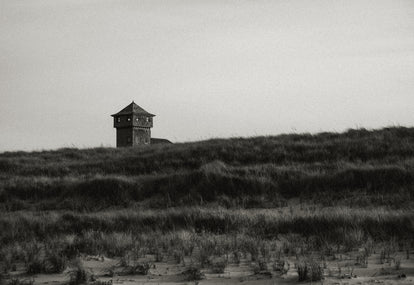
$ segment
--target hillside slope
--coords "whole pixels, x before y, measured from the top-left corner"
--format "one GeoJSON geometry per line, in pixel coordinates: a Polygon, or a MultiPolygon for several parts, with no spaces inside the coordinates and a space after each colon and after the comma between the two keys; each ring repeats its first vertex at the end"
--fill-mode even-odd
{"type": "MultiPolygon", "coordinates": [[[[371,131],[351,130],[341,134],[327,133],[248,138],[218,139],[201,142],[131,148],[62,149],[54,151],[0,153],[0,271],[18,277],[37,274],[61,273],[70,266],[82,276],[86,276],[82,266],[89,264],[99,279],[110,282],[115,276],[145,274],[161,283],[165,280],[194,280],[203,272],[211,274],[212,282],[240,282],[234,276],[246,278],[273,278],[282,283],[285,278],[314,281],[329,277],[333,283],[347,276],[359,284],[381,274],[400,276],[407,274],[412,278],[414,271],[412,260],[414,240],[414,129],[398,127],[371,131]],[[352,276],[353,269],[365,278],[359,280],[352,276]],[[230,279],[217,279],[226,269],[230,279]],[[90,261],[98,255],[100,261],[90,261]]],[[[58,275],[57,284],[68,284],[64,274],[58,275]]],[[[36,283],[47,284],[49,277],[36,277],[36,283]]]]}
{"type": "Polygon", "coordinates": [[[56,151],[0,153],[0,206],[9,210],[30,209],[101,209],[111,206],[117,206],[146,201],[147,207],[164,207],[186,205],[203,205],[214,202],[226,207],[269,207],[285,205],[287,199],[297,197],[316,200],[327,205],[332,205],[336,201],[355,205],[382,205],[405,207],[412,201],[414,180],[414,128],[399,127],[371,131],[363,130],[350,130],[343,134],[329,133],[229,139],[217,139],[202,142],[120,149],[104,148],[79,150],[75,149],[61,149],[56,151]]]}

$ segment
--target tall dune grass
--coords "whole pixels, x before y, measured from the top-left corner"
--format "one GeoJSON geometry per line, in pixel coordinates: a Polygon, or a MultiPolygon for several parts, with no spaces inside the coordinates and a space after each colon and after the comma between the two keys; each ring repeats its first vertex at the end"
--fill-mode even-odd
{"type": "Polygon", "coordinates": [[[315,237],[332,242],[344,243],[348,232],[360,231],[365,238],[371,237],[376,240],[384,240],[394,237],[405,239],[414,235],[414,213],[410,212],[380,209],[370,210],[342,208],[328,208],[321,210],[314,211],[309,209],[305,210],[297,209],[293,212],[272,210],[235,210],[203,208],[189,208],[162,210],[124,210],[89,213],[57,212],[43,212],[39,213],[25,212],[5,214],[0,218],[1,227],[8,230],[0,233],[0,241],[4,244],[19,240],[25,240],[29,238],[46,239],[51,236],[56,235],[81,234],[86,231],[127,233],[158,232],[168,232],[183,230],[199,233],[207,232],[215,234],[232,234],[243,233],[267,239],[277,238],[281,235],[288,234],[299,234],[305,237],[315,237]]]}
{"type": "Polygon", "coordinates": [[[216,257],[240,261],[241,252],[257,263],[263,263],[270,255],[309,254],[316,250],[333,255],[334,248],[348,250],[374,243],[414,244],[414,128],[397,127],[371,131],[363,130],[350,130],[342,134],[332,133],[289,135],[270,137],[220,139],[191,143],[118,149],[102,148],[80,150],[75,149],[35,152],[9,152],[0,154],[0,262],[0,267],[10,268],[15,261],[32,262],[31,271],[39,270],[38,264],[56,263],[59,270],[65,267],[64,262],[81,254],[102,254],[121,257],[131,255],[137,258],[148,253],[159,259],[168,256],[180,263],[184,256],[191,256],[195,263],[206,266],[216,257]],[[47,256],[51,251],[56,256],[47,256]],[[40,251],[47,248],[49,253],[40,251]]]}
{"type": "Polygon", "coordinates": [[[91,174],[116,174],[139,175],[144,174],[173,172],[179,169],[191,170],[200,167],[206,163],[219,160],[231,165],[248,165],[270,163],[281,165],[292,163],[329,163],[342,161],[347,162],[373,162],[382,161],[388,163],[394,163],[414,155],[414,128],[397,127],[371,131],[363,130],[350,130],[342,134],[332,133],[293,135],[282,135],[274,137],[266,137],[223,139],[218,139],[195,143],[189,143],[170,145],[155,145],[150,147],[117,149],[99,148],[82,150],[74,149],[63,149],[55,151],[31,152],[8,152],[0,154],[0,173],[12,175],[22,175],[37,176],[41,175],[57,177],[70,175],[91,174]]]}

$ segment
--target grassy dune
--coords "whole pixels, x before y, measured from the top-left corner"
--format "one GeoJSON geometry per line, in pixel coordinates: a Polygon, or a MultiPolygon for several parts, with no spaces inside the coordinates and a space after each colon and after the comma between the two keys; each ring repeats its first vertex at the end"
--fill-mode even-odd
{"type": "MultiPolygon", "coordinates": [[[[318,260],[334,258],[335,254],[365,248],[367,255],[374,246],[385,252],[410,251],[414,244],[414,128],[397,127],[371,131],[363,130],[350,130],[344,133],[329,133],[212,140],[202,142],[119,149],[65,149],[37,152],[8,152],[0,154],[0,261],[1,271],[9,272],[15,264],[24,263],[27,272],[50,272],[51,261],[68,260],[87,254],[123,258],[134,255],[136,259],[152,254],[156,260],[174,257],[178,262],[192,256],[192,263],[200,267],[213,266],[215,259],[231,255],[236,261],[239,253],[249,257],[252,262],[277,260],[293,256],[307,258],[318,252],[318,260]]],[[[54,268],[67,267],[59,263],[54,268]]]]}

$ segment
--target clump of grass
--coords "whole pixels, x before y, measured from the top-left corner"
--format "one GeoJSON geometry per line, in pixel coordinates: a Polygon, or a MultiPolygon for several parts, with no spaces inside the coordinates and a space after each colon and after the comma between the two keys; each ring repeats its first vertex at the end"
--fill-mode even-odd
{"type": "Polygon", "coordinates": [[[66,269],[67,265],[67,258],[61,253],[49,251],[46,252],[44,258],[39,252],[37,256],[35,256],[30,253],[27,255],[26,266],[26,270],[27,274],[53,273],[62,273],[66,269]]]}
{"type": "Polygon", "coordinates": [[[401,268],[401,259],[397,258],[395,261],[395,268],[396,270],[400,270],[401,268]]]}
{"type": "Polygon", "coordinates": [[[46,271],[46,266],[45,261],[37,257],[27,263],[26,268],[27,266],[26,270],[27,274],[34,274],[45,273],[46,271]]]}
{"type": "Polygon", "coordinates": [[[69,285],[75,285],[86,284],[90,281],[93,281],[94,279],[93,275],[85,269],[81,261],[79,260],[75,260],[73,266],[72,270],[69,273],[69,285]]]}
{"type": "Polygon", "coordinates": [[[309,258],[306,259],[302,260],[301,260],[296,264],[298,275],[298,281],[319,281],[323,279],[323,276],[324,272],[323,268],[318,262],[313,259],[309,258]]]}
{"type": "Polygon", "coordinates": [[[253,270],[254,274],[266,273],[268,272],[268,268],[267,263],[265,260],[260,260],[253,266],[253,270]]]}
{"type": "Polygon", "coordinates": [[[96,280],[96,281],[89,283],[92,285],[111,285],[113,284],[112,280],[106,281],[96,280]]]}
{"type": "Polygon", "coordinates": [[[179,264],[184,261],[184,252],[180,249],[178,249],[173,252],[173,256],[176,263],[179,264]]]}
{"type": "Polygon", "coordinates": [[[204,274],[200,271],[200,268],[196,267],[190,267],[182,273],[185,277],[185,280],[190,281],[196,281],[201,280],[204,278],[204,274]]]}
{"type": "Polygon", "coordinates": [[[368,266],[368,255],[366,251],[364,249],[364,251],[359,253],[356,258],[356,262],[355,265],[359,265],[365,268],[369,267],[368,266]]]}
{"type": "MultiPolygon", "coordinates": [[[[258,239],[250,236],[246,236],[248,237],[244,237],[240,242],[240,246],[243,252],[248,253],[249,253],[252,261],[257,261],[259,256],[258,239]]],[[[259,219],[260,222],[262,220],[262,216],[260,214],[259,219]]]]}
{"type": "Polygon", "coordinates": [[[9,281],[8,285],[33,285],[34,283],[34,279],[25,279],[13,278],[9,281]]]}
{"type": "Polygon", "coordinates": [[[282,275],[287,273],[290,267],[289,263],[287,261],[283,260],[275,260],[272,267],[274,271],[280,273],[282,275]]]}
{"type": "Polygon", "coordinates": [[[0,274],[6,274],[10,271],[13,271],[13,267],[15,267],[15,265],[13,262],[13,257],[11,253],[4,253],[0,255],[0,259],[2,260],[2,265],[0,268],[0,274]]]}
{"type": "Polygon", "coordinates": [[[133,262],[132,264],[128,264],[125,268],[124,267],[123,274],[128,275],[148,275],[149,271],[151,267],[151,264],[147,262],[133,262]]]}
{"type": "Polygon", "coordinates": [[[214,254],[216,247],[217,249],[217,244],[215,240],[207,239],[201,239],[201,241],[199,245],[199,251],[198,258],[200,265],[202,268],[209,264],[210,264],[210,259],[214,254]]]}
{"type": "Polygon", "coordinates": [[[61,273],[66,269],[67,265],[67,259],[63,254],[55,253],[49,253],[45,260],[45,268],[47,273],[61,273]]]}
{"type": "Polygon", "coordinates": [[[389,263],[390,265],[393,259],[392,254],[395,253],[395,248],[393,244],[394,243],[389,243],[388,245],[384,246],[380,253],[380,261],[379,259],[380,264],[389,263]]]}
{"type": "Polygon", "coordinates": [[[213,273],[217,273],[219,274],[224,273],[225,267],[226,269],[227,263],[224,261],[217,261],[212,264],[211,269],[213,273]]]}
{"type": "Polygon", "coordinates": [[[266,261],[261,259],[261,260],[258,261],[258,263],[260,271],[267,271],[268,269],[267,263],[266,261]]]}
{"type": "Polygon", "coordinates": [[[115,266],[112,266],[106,269],[106,273],[103,275],[106,277],[114,277],[116,274],[115,266]]]}
{"type": "Polygon", "coordinates": [[[157,248],[155,252],[155,262],[162,262],[164,259],[164,255],[162,251],[163,250],[161,250],[157,248]]]}
{"type": "Polygon", "coordinates": [[[262,243],[262,245],[260,247],[260,251],[262,258],[263,258],[268,261],[269,261],[270,257],[271,249],[270,250],[270,245],[267,243],[262,243]]]}
{"type": "Polygon", "coordinates": [[[45,272],[46,270],[44,259],[41,258],[42,254],[42,244],[36,241],[37,240],[33,240],[31,241],[26,243],[25,242],[23,252],[24,250],[24,256],[26,267],[26,272],[29,274],[37,274],[45,272]]]}
{"type": "Polygon", "coordinates": [[[409,258],[410,260],[410,253],[411,247],[410,242],[408,242],[406,241],[404,245],[404,249],[407,261],[409,258]]]}
{"type": "Polygon", "coordinates": [[[234,253],[232,254],[234,263],[238,264],[236,265],[240,264],[241,257],[241,253],[240,252],[236,250],[237,251],[232,252],[234,253]]]}

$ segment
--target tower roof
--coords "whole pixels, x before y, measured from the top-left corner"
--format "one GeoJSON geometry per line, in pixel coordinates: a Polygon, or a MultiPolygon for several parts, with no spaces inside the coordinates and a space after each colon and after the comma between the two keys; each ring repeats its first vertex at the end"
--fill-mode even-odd
{"type": "Polygon", "coordinates": [[[150,116],[150,117],[154,117],[155,115],[148,112],[139,106],[133,101],[132,102],[132,103],[127,106],[123,109],[117,113],[110,116],[127,115],[136,114],[150,116]]]}

